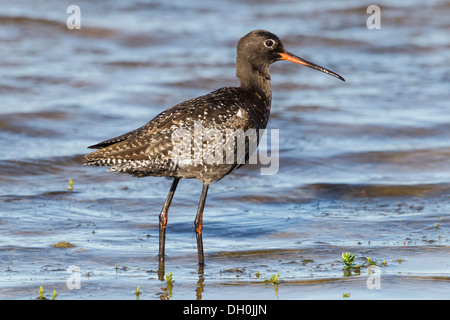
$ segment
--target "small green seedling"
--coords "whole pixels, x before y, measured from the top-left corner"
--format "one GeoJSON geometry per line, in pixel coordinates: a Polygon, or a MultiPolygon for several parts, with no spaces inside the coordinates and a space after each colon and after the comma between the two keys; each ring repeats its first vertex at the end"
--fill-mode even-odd
{"type": "Polygon", "coordinates": [[[361,267],[365,267],[368,268],[371,266],[386,266],[386,262],[384,259],[382,263],[377,263],[376,261],[371,259],[370,257],[366,257],[366,261],[362,264],[354,264],[356,257],[352,253],[348,252],[343,252],[341,256],[341,260],[343,261],[344,265],[343,270],[344,268],[344,274],[347,275],[351,275],[353,270],[356,274],[359,274],[360,270],[361,267]]]}
{"type": "Polygon", "coordinates": [[[367,258],[366,265],[368,266],[377,265],[376,261],[370,259],[372,258],[368,257],[367,258]]]}
{"type": "Polygon", "coordinates": [[[279,275],[278,273],[265,280],[266,283],[278,284],[279,283],[278,279],[279,275]]]}
{"type": "MultiPolygon", "coordinates": [[[[49,300],[48,298],[44,296],[44,290],[43,286],[40,286],[39,289],[39,297],[35,298],[37,299],[42,300],[49,300]]],[[[52,296],[52,300],[55,300],[57,295],[57,294],[56,290],[53,290],[52,296]]]]}
{"type": "Polygon", "coordinates": [[[140,295],[142,292],[140,290],[140,286],[137,286],[137,288],[135,292],[136,297],[139,301],[140,295]]]}
{"type": "Polygon", "coordinates": [[[172,272],[169,272],[165,277],[166,280],[168,285],[173,285],[174,281],[172,277],[172,272]]]}
{"type": "Polygon", "coordinates": [[[42,300],[46,300],[46,298],[44,296],[44,289],[41,285],[39,288],[39,299],[42,300]]]}
{"type": "Polygon", "coordinates": [[[165,290],[170,298],[172,298],[172,294],[173,284],[175,282],[172,277],[172,272],[169,272],[165,277],[167,285],[163,290],[165,290]]]}

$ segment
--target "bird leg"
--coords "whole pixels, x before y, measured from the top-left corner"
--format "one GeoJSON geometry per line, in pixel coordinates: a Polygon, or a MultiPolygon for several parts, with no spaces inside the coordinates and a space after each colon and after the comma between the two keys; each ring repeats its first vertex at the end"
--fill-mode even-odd
{"type": "Polygon", "coordinates": [[[194,223],[196,233],[197,243],[198,257],[199,265],[202,266],[204,265],[203,242],[202,239],[203,217],[203,211],[206,199],[209,186],[209,182],[204,182],[201,196],[198,208],[196,217],[194,223]]]}
{"type": "Polygon", "coordinates": [[[168,218],[168,211],[180,178],[176,177],[175,177],[166,200],[159,216],[159,256],[160,262],[164,261],[165,249],[165,236],[166,226],[168,218]]]}

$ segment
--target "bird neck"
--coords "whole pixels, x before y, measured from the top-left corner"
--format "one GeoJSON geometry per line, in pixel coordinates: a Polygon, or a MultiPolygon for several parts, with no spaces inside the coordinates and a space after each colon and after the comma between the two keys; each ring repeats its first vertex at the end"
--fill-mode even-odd
{"type": "Polygon", "coordinates": [[[241,87],[246,90],[254,92],[261,97],[261,98],[265,103],[267,108],[270,108],[271,100],[271,96],[270,75],[269,70],[267,66],[261,69],[254,68],[249,62],[244,62],[237,59],[237,69],[236,74],[239,79],[241,83],[241,87]]]}

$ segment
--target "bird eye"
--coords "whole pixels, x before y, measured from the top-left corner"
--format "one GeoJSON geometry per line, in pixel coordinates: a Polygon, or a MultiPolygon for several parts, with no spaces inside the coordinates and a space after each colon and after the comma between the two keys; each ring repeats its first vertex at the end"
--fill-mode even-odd
{"type": "Polygon", "coordinates": [[[264,43],[266,47],[267,47],[271,48],[274,44],[275,42],[272,40],[266,40],[264,43]]]}

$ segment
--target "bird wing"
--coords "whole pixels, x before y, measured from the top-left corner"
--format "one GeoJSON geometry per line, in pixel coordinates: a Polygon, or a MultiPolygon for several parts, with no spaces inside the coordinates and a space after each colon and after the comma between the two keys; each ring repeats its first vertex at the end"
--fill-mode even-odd
{"type": "MultiPolygon", "coordinates": [[[[114,159],[139,161],[152,159],[161,161],[168,158],[173,147],[172,134],[177,130],[181,128],[192,132],[196,121],[202,121],[218,128],[226,127],[228,123],[232,123],[241,110],[242,98],[233,90],[240,90],[240,88],[223,88],[214,91],[206,95],[183,102],[172,107],[162,112],[146,124],[137,129],[111,139],[106,140],[90,147],[99,149],[85,156],[84,160],[85,164],[107,165],[115,164],[114,159]]],[[[239,127],[245,130],[251,125],[247,120],[238,116],[239,123],[239,127]]]]}

